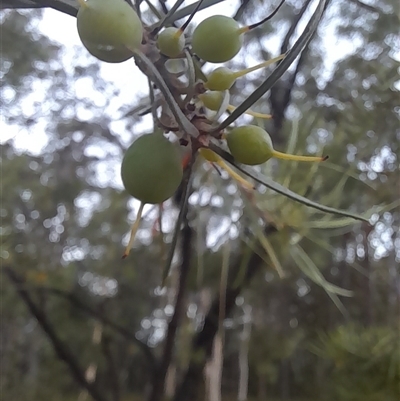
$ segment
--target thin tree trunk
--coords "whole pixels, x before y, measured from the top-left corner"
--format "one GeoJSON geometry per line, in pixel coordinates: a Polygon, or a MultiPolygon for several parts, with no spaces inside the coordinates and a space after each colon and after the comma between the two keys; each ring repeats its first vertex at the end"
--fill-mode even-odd
{"type": "MultiPolygon", "coordinates": [[[[92,342],[95,346],[96,345],[100,344],[103,330],[101,323],[95,321],[92,338],[92,342]]],[[[96,378],[97,369],[97,365],[95,362],[91,362],[85,372],[85,376],[86,380],[90,383],[94,382],[96,378]]],[[[88,394],[87,390],[82,390],[78,397],[78,401],[85,401],[87,398],[88,394]]]]}
{"type": "Polygon", "coordinates": [[[251,307],[247,305],[244,309],[243,324],[243,330],[241,334],[241,345],[239,351],[239,380],[238,397],[238,401],[246,401],[248,396],[248,385],[249,371],[248,358],[249,344],[251,332],[252,317],[251,314],[251,307]]]}
{"type": "Polygon", "coordinates": [[[43,330],[49,339],[58,358],[65,362],[69,368],[72,376],[82,387],[86,389],[91,396],[96,401],[105,401],[107,400],[94,384],[87,381],[83,372],[76,358],[71,351],[67,343],[61,340],[50,323],[46,315],[32,299],[28,291],[24,288],[25,282],[23,278],[15,272],[15,270],[10,267],[3,267],[4,270],[15,287],[20,297],[24,302],[43,330]]]}
{"type": "Polygon", "coordinates": [[[175,391],[176,381],[176,365],[172,362],[169,367],[168,370],[165,382],[165,394],[168,398],[172,397],[175,391]]]}
{"type": "Polygon", "coordinates": [[[265,376],[262,372],[258,377],[258,401],[265,401],[267,400],[267,396],[266,385],[267,387],[265,376]]]}
{"type": "Polygon", "coordinates": [[[365,256],[364,262],[364,266],[368,273],[368,275],[365,280],[366,280],[364,288],[365,294],[365,324],[370,327],[373,323],[374,317],[374,303],[375,281],[373,269],[371,265],[370,254],[369,250],[368,237],[371,231],[372,231],[372,227],[368,227],[367,225],[364,225],[363,241],[362,244],[364,248],[365,256]]]}
{"type": "MultiPolygon", "coordinates": [[[[191,360],[187,370],[184,374],[183,378],[177,389],[173,401],[192,401],[198,398],[200,390],[203,381],[201,380],[206,360],[211,354],[214,338],[218,330],[219,315],[220,307],[220,294],[214,300],[210,309],[204,321],[203,329],[194,337],[192,345],[192,354],[197,355],[204,355],[204,357],[191,360]]],[[[241,262],[240,258],[232,267],[232,279],[226,293],[226,298],[224,316],[230,314],[235,304],[236,298],[252,278],[259,270],[264,261],[254,252],[248,260],[244,277],[241,283],[233,288],[233,284],[241,267],[241,262]]],[[[266,235],[270,232],[275,232],[274,226],[269,226],[266,230],[266,235]]]]}
{"type": "Polygon", "coordinates": [[[224,245],[222,266],[221,270],[219,307],[218,330],[213,343],[212,357],[205,369],[209,374],[209,390],[208,401],[221,401],[222,383],[222,377],[224,356],[223,352],[224,348],[224,336],[225,334],[223,325],[225,318],[227,285],[229,266],[230,245],[229,240],[224,245]]]}
{"type": "Polygon", "coordinates": [[[206,401],[221,401],[221,386],[223,358],[223,340],[221,335],[218,332],[214,339],[212,358],[208,361],[205,367],[206,385],[206,389],[208,390],[208,394],[206,396],[206,401]]]}
{"type": "Polygon", "coordinates": [[[181,320],[183,314],[184,302],[186,297],[187,283],[190,266],[192,252],[191,252],[193,232],[187,221],[187,217],[185,215],[185,225],[182,231],[182,258],[179,275],[179,284],[174,307],[174,313],[169,323],[163,352],[160,363],[155,373],[151,392],[148,401],[161,401],[165,393],[165,379],[172,359],[176,336],[181,320]]]}
{"type": "Polygon", "coordinates": [[[280,370],[280,394],[282,399],[285,400],[289,399],[290,395],[289,387],[290,383],[289,376],[289,363],[288,359],[284,359],[281,361],[280,370]]]}

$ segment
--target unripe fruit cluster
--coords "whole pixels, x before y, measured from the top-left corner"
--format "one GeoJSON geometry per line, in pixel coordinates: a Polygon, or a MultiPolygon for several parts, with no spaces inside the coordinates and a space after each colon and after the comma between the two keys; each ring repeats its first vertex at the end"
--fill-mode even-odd
{"type": "MultiPolygon", "coordinates": [[[[180,104],[201,103],[201,108],[192,107],[202,115],[204,107],[217,112],[213,119],[216,119],[227,110],[232,110],[236,107],[229,105],[229,91],[237,79],[247,74],[281,60],[283,55],[239,71],[235,71],[223,66],[215,69],[197,86],[198,75],[204,78],[204,74],[196,74],[194,61],[190,59],[190,49],[185,49],[187,43],[191,44],[191,51],[206,62],[215,63],[227,62],[237,55],[243,44],[243,34],[265,22],[269,17],[254,25],[242,27],[232,18],[220,15],[216,15],[203,20],[194,30],[191,40],[186,40],[184,33],[187,26],[200,6],[200,1],[184,25],[179,28],[172,27],[149,29],[143,25],[135,10],[124,0],[78,0],[80,6],[77,16],[77,26],[80,39],[90,54],[105,62],[118,63],[133,57],[143,60],[147,59],[154,64],[167,58],[187,58],[187,64],[192,64],[193,68],[188,68],[189,81],[194,85],[186,91],[186,98],[176,99],[178,111],[186,111],[180,104]]],[[[138,229],[144,205],[149,204],[161,204],[174,194],[182,181],[183,173],[183,163],[179,146],[166,138],[163,131],[157,131],[138,138],[126,151],[121,164],[121,176],[125,191],[141,202],[136,221],[132,227],[130,240],[123,257],[127,256],[138,229]]],[[[231,129],[225,137],[229,149],[235,161],[249,165],[259,165],[273,157],[301,161],[321,161],[323,158],[288,155],[274,150],[271,139],[267,132],[258,126],[247,125],[231,129]]],[[[202,158],[226,170],[230,176],[246,189],[253,190],[253,185],[235,172],[221,157],[210,149],[200,148],[202,158]]],[[[163,75],[158,78],[155,69],[154,82],[167,100],[168,90],[167,79],[162,86],[163,75]],[[165,85],[167,92],[161,91],[165,85]]],[[[197,149],[205,143],[194,138],[191,149],[197,149]]],[[[248,110],[247,113],[256,117],[269,118],[270,116],[248,110]]],[[[209,133],[205,128],[201,134],[209,133]]]]}

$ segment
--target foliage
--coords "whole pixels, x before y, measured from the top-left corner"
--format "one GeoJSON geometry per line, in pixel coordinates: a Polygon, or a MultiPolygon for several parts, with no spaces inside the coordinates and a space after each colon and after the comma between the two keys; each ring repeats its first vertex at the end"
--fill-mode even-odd
{"type": "Polygon", "coordinates": [[[400,379],[400,357],[398,343],[398,327],[378,327],[364,328],[351,325],[338,327],[334,332],[327,334],[321,334],[320,345],[314,345],[313,348],[317,354],[333,361],[334,365],[331,369],[330,378],[327,384],[327,399],[358,400],[395,400],[398,396],[398,387],[400,379]]]}

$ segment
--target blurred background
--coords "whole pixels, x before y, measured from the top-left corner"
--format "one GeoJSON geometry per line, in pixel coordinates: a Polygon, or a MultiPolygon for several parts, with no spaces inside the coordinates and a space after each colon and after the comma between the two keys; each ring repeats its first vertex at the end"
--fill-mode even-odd
{"type": "MultiPolygon", "coordinates": [[[[95,60],[79,43],[74,18],[53,10],[1,10],[1,326],[0,330],[1,398],[8,401],[78,401],[158,401],[156,387],[165,387],[165,399],[182,400],[303,400],[394,401],[400,396],[399,277],[400,248],[399,169],[399,17],[397,0],[331,0],[310,46],[276,85],[253,107],[256,111],[274,114],[265,124],[278,150],[304,154],[329,154],[329,162],[317,165],[270,161],[258,170],[282,185],[319,203],[368,216],[369,224],[318,212],[261,187],[254,198],[247,197],[228,177],[201,160],[197,161],[188,210],[166,288],[161,288],[161,274],[171,242],[181,194],[165,203],[160,228],[158,207],[148,205],[130,257],[120,261],[139,204],[123,191],[118,169],[124,151],[136,137],[151,130],[151,117],[139,115],[148,101],[147,81],[131,60],[119,65],[106,65],[95,60]],[[184,267],[187,276],[180,320],[173,320],[175,300],[184,267]],[[218,315],[221,299],[226,303],[225,320],[218,315]]],[[[245,49],[229,64],[238,70],[287,51],[306,24],[315,2],[288,0],[271,22],[245,35],[245,49]]],[[[229,1],[197,14],[195,22],[215,13],[237,16],[243,25],[258,21],[274,9],[270,1],[229,1]]],[[[268,75],[263,69],[237,81],[231,102],[238,106],[268,75]]],[[[148,22],[156,21],[146,5],[142,17],[148,22]]],[[[152,2],[159,9],[172,4],[152,2]]],[[[239,121],[252,122],[248,115],[239,121]]]]}

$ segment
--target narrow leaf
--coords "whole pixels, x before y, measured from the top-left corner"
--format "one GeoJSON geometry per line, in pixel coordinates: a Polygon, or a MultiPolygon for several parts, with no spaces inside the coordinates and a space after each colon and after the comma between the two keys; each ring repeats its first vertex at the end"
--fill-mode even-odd
{"type": "Polygon", "coordinates": [[[192,170],[193,165],[195,158],[194,154],[184,174],[182,182],[183,192],[180,205],[179,206],[180,211],[177,219],[170,248],[168,254],[166,263],[163,270],[161,287],[165,287],[165,282],[170,270],[178,239],[184,217],[187,211],[188,201],[190,195],[190,191],[193,177],[192,170]]]}
{"type": "MultiPolygon", "coordinates": [[[[190,15],[197,6],[199,2],[196,2],[192,4],[185,7],[171,15],[165,20],[164,25],[169,25],[178,20],[186,17],[190,15]]],[[[199,11],[224,1],[225,0],[204,0],[199,9],[199,11]]]]}
{"type": "Polygon", "coordinates": [[[354,219],[352,218],[341,218],[343,219],[327,220],[323,219],[314,221],[311,221],[304,223],[304,227],[306,227],[310,229],[326,229],[337,228],[346,227],[354,224],[354,219]]]}
{"type": "Polygon", "coordinates": [[[156,30],[158,31],[160,30],[169,23],[173,22],[175,21],[171,21],[171,17],[175,14],[176,14],[177,9],[184,3],[184,0],[177,0],[166,15],[158,22],[156,30]]]}
{"type": "Polygon", "coordinates": [[[235,162],[232,156],[228,153],[212,143],[208,146],[215,152],[217,153],[227,161],[249,177],[253,179],[258,183],[297,202],[324,212],[351,218],[362,221],[368,222],[370,220],[363,216],[338,209],[325,206],[301,196],[278,183],[269,178],[264,176],[256,171],[243,166],[235,162]]]}
{"type": "Polygon", "coordinates": [[[269,257],[273,266],[277,272],[280,278],[284,278],[286,276],[284,272],[283,268],[278,258],[276,253],[273,248],[272,245],[265,234],[263,233],[259,227],[257,227],[256,233],[259,241],[262,246],[269,257]]]}
{"type": "MultiPolygon", "coordinates": [[[[157,8],[152,4],[150,0],[144,0],[148,6],[149,8],[152,12],[157,18],[161,19],[163,14],[162,11],[157,10],[157,8]]],[[[140,18],[140,16],[139,9],[137,6],[137,11],[140,18]]]]}
{"type": "Polygon", "coordinates": [[[314,282],[322,287],[328,292],[339,295],[347,297],[353,297],[353,292],[349,290],[344,289],[337,286],[328,282],[324,277],[318,268],[312,260],[302,248],[297,244],[291,248],[292,259],[293,258],[300,269],[314,282]]]}
{"type": "MultiPolygon", "coordinates": [[[[309,234],[308,234],[304,237],[306,238],[310,241],[314,243],[327,251],[333,255],[335,254],[335,248],[329,244],[329,242],[323,240],[319,237],[315,237],[309,234]]],[[[354,261],[349,265],[361,274],[366,277],[369,277],[369,272],[358,263],[354,261]]]]}
{"type": "Polygon", "coordinates": [[[373,189],[375,189],[373,184],[372,184],[367,181],[361,181],[358,174],[355,172],[350,171],[350,168],[345,169],[344,167],[335,164],[328,161],[325,161],[321,166],[321,167],[330,169],[341,173],[356,180],[369,187],[373,189]]]}
{"type": "Polygon", "coordinates": [[[324,288],[327,294],[338,309],[348,320],[349,314],[341,301],[336,294],[326,287],[326,282],[322,282],[318,279],[318,275],[312,274],[316,271],[319,272],[318,268],[317,268],[310,258],[306,261],[300,257],[298,259],[296,256],[296,252],[295,250],[299,251],[300,250],[304,252],[300,247],[296,245],[296,247],[292,247],[290,250],[292,257],[296,262],[298,266],[303,272],[305,274],[313,281],[317,284],[324,288]],[[312,270],[310,272],[310,267],[307,262],[311,261],[312,266],[312,270]]]}

